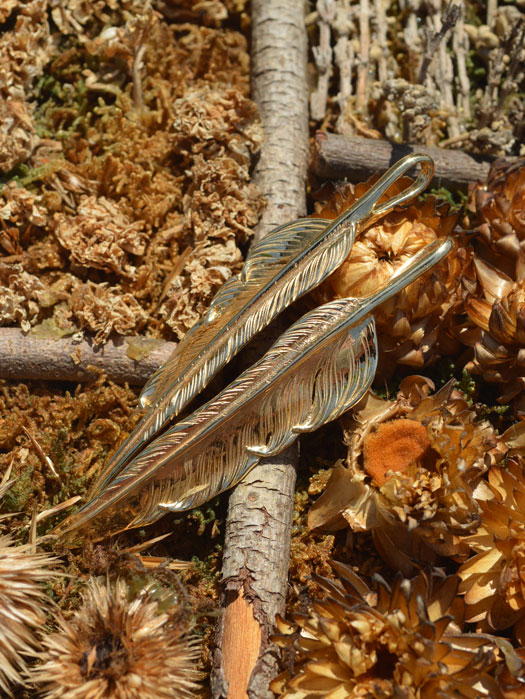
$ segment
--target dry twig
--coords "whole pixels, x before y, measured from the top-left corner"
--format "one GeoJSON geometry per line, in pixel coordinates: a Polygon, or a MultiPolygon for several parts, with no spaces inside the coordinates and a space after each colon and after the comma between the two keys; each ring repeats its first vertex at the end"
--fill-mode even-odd
{"type": "Polygon", "coordinates": [[[330,27],[335,17],[336,6],[334,0],[318,0],[317,6],[320,45],[313,48],[313,54],[318,73],[318,79],[317,88],[311,92],[310,105],[312,118],[316,120],[321,120],[325,117],[329,83],[332,65],[331,31],[330,27]]]}
{"type": "Polygon", "coordinates": [[[78,382],[93,381],[97,370],[103,370],[109,378],[117,383],[144,384],[151,374],[167,360],[176,346],[175,342],[160,341],[144,338],[126,338],[119,336],[112,337],[104,346],[96,346],[87,338],[77,342],[70,338],[63,338],[55,341],[40,338],[30,333],[25,335],[19,328],[0,328],[0,378],[15,379],[53,380],[78,382]],[[128,353],[133,344],[143,347],[145,356],[139,360],[131,359],[128,353]]]}
{"type": "Polygon", "coordinates": [[[360,30],[360,52],[357,76],[356,99],[356,110],[359,115],[365,113],[367,105],[368,89],[369,63],[370,41],[370,34],[369,21],[370,17],[369,0],[360,0],[359,26],[360,30]]]}
{"type": "Polygon", "coordinates": [[[433,185],[466,190],[469,184],[473,182],[486,180],[493,158],[474,156],[458,150],[449,150],[419,145],[397,144],[382,140],[377,140],[354,137],[349,138],[331,134],[318,133],[315,140],[312,166],[316,175],[323,179],[340,179],[347,178],[353,181],[364,181],[375,172],[384,171],[400,158],[411,152],[423,152],[429,154],[434,159],[436,167],[433,185]]]}
{"type": "MultiPolygon", "coordinates": [[[[230,497],[223,563],[223,602],[225,613],[218,626],[214,674],[212,684],[213,696],[234,699],[241,697],[273,697],[268,685],[277,668],[277,651],[269,641],[275,614],[284,610],[294,496],[296,451],[292,448],[277,457],[262,460],[237,487],[230,497]]],[[[299,0],[253,0],[252,5],[252,73],[253,95],[261,113],[265,139],[254,179],[269,201],[257,232],[260,237],[276,226],[305,213],[305,189],[308,143],[308,103],[306,83],[306,38],[303,3],[299,0]]]]}

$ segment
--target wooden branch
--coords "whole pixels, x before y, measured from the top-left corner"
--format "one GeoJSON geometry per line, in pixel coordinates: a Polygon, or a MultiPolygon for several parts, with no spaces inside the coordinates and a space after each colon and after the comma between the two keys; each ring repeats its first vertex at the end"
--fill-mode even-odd
{"type": "Polygon", "coordinates": [[[432,186],[466,190],[469,184],[479,181],[485,181],[494,158],[469,154],[459,150],[449,150],[419,145],[397,144],[382,140],[367,139],[358,137],[342,137],[334,134],[318,133],[315,138],[312,167],[315,174],[322,179],[348,179],[355,182],[366,180],[372,173],[385,171],[401,157],[413,152],[422,152],[430,155],[435,160],[436,170],[432,186]]]}
{"type": "MultiPolygon", "coordinates": [[[[217,645],[212,676],[212,695],[216,698],[240,699],[246,697],[261,699],[273,697],[268,685],[277,672],[278,650],[269,640],[276,614],[284,612],[296,474],[297,450],[296,445],[276,457],[263,459],[236,488],[230,498],[226,529],[222,574],[223,586],[222,604],[225,610],[217,629],[217,645]]],[[[300,0],[252,0],[252,73],[253,95],[261,114],[265,135],[261,156],[253,178],[269,202],[256,232],[261,237],[275,227],[304,214],[306,207],[305,187],[308,155],[308,99],[306,81],[307,42],[304,15],[305,4],[300,0]]]]}
{"type": "Polygon", "coordinates": [[[306,63],[307,41],[303,10],[305,5],[299,0],[257,0],[252,3],[252,94],[261,114],[265,138],[254,173],[253,180],[266,199],[267,204],[255,233],[254,243],[272,229],[306,213],[306,173],[308,158],[308,97],[306,83],[306,63]]]}
{"type": "Polygon", "coordinates": [[[19,328],[0,328],[0,379],[40,379],[79,382],[92,381],[96,374],[90,367],[103,370],[111,380],[120,383],[143,385],[151,374],[169,358],[178,343],[140,338],[113,336],[104,346],[96,346],[87,338],[78,343],[69,338],[54,340],[40,338],[31,333],[25,335],[19,328]],[[127,351],[139,343],[152,351],[145,357],[137,361],[129,357],[127,351]]]}
{"type": "Polygon", "coordinates": [[[356,110],[358,114],[365,114],[367,111],[367,106],[370,63],[369,59],[370,45],[370,29],[369,25],[370,13],[368,0],[360,0],[359,23],[359,35],[360,45],[359,60],[357,74],[356,97],[356,110]]]}

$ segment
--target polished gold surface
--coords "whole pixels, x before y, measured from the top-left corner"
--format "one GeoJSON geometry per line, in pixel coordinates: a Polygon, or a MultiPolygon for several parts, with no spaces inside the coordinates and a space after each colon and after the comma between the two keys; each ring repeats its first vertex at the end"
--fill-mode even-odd
{"type": "Polygon", "coordinates": [[[433,161],[428,155],[412,154],[399,161],[388,171],[351,207],[334,220],[307,218],[297,220],[273,231],[252,248],[241,273],[231,279],[220,289],[203,319],[188,332],[166,364],[152,376],[141,394],[141,406],[148,411],[132,433],[110,459],[99,476],[93,492],[100,493],[125,467],[127,463],[187,405],[252,337],[271,322],[282,310],[326,279],[348,257],[357,232],[396,206],[412,199],[425,189],[433,176],[433,161]],[[403,191],[385,202],[379,203],[391,185],[417,164],[421,168],[417,179],[403,191]]]}
{"type": "Polygon", "coordinates": [[[424,248],[400,269],[393,278],[369,298],[336,300],[308,313],[283,334],[266,354],[213,399],[150,443],[82,509],[60,528],[63,532],[90,524],[100,531],[101,527],[122,529],[151,523],[168,511],[181,511],[197,506],[236,483],[264,456],[276,454],[294,441],[301,432],[314,430],[338,416],[358,401],[373,381],[377,364],[375,326],[372,314],[374,308],[409,284],[443,258],[451,250],[451,239],[442,239],[424,248]]]}

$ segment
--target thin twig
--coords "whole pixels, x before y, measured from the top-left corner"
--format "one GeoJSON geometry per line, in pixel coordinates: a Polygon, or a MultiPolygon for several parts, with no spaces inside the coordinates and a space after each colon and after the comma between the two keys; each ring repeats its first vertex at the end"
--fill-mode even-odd
{"type": "Polygon", "coordinates": [[[351,19],[351,15],[350,0],[338,0],[336,14],[333,23],[333,27],[334,33],[337,38],[334,50],[335,62],[338,70],[339,80],[339,90],[336,98],[339,108],[339,115],[336,123],[335,130],[339,133],[345,133],[348,125],[345,112],[352,93],[352,72],[355,59],[355,51],[350,36],[351,32],[354,28],[351,19]]]}
{"type": "Polygon", "coordinates": [[[404,36],[408,53],[408,66],[409,78],[411,82],[416,82],[416,67],[419,62],[422,52],[422,46],[421,37],[418,29],[419,15],[421,11],[421,0],[402,0],[400,3],[401,8],[407,12],[407,17],[405,25],[404,36]]]}
{"type": "Polygon", "coordinates": [[[380,49],[380,55],[378,61],[377,75],[380,83],[384,82],[388,79],[387,60],[389,53],[387,42],[387,30],[388,28],[385,10],[384,0],[374,0],[375,17],[374,17],[377,29],[377,43],[380,49]]]}
{"type": "Polygon", "coordinates": [[[460,12],[460,7],[450,2],[440,20],[437,16],[436,28],[435,32],[427,31],[426,45],[419,73],[418,80],[419,84],[424,84],[431,63],[442,41],[446,34],[456,23],[460,12]]]}
{"type": "Polygon", "coordinates": [[[320,41],[319,46],[313,47],[313,54],[318,74],[317,88],[312,91],[310,100],[311,118],[320,121],[325,117],[330,75],[331,77],[332,62],[331,31],[330,26],[335,16],[336,9],[335,0],[318,0],[316,7],[318,16],[319,36],[320,41]]]}
{"type": "Polygon", "coordinates": [[[356,93],[356,110],[358,114],[362,114],[367,111],[368,89],[369,60],[370,42],[370,29],[369,25],[370,15],[369,0],[360,0],[359,28],[360,30],[360,49],[356,93]]]}
{"type": "MultiPolygon", "coordinates": [[[[454,66],[451,59],[447,51],[447,46],[448,38],[444,39],[448,31],[454,27],[461,12],[460,6],[449,4],[441,18],[437,12],[432,18],[436,32],[436,36],[440,37],[438,48],[438,59],[434,64],[433,78],[441,94],[441,108],[447,113],[448,132],[452,138],[460,134],[459,126],[453,94],[454,66]]],[[[441,0],[435,0],[435,2],[441,6],[441,0]]]]}
{"type": "MultiPolygon", "coordinates": [[[[273,697],[268,685],[277,672],[277,650],[269,640],[276,613],[282,613],[285,605],[295,481],[296,447],[277,456],[262,460],[235,489],[230,497],[222,568],[224,614],[218,625],[212,684],[212,696],[239,699],[246,696],[261,699],[273,697]]],[[[302,0],[252,0],[252,74],[253,96],[260,110],[265,136],[261,156],[254,174],[255,182],[266,196],[268,204],[257,230],[258,237],[264,235],[273,228],[306,213],[306,176],[308,152],[308,100],[306,78],[307,41],[302,0]]]]}
{"type": "Polygon", "coordinates": [[[143,385],[155,370],[165,363],[178,343],[156,340],[150,338],[113,336],[104,346],[95,346],[87,336],[79,342],[70,338],[62,338],[57,340],[43,339],[31,333],[25,334],[18,328],[0,328],[0,378],[25,380],[30,379],[81,382],[92,381],[100,370],[104,371],[109,378],[118,383],[128,383],[136,385],[143,385]],[[138,361],[129,357],[133,350],[142,352],[145,356],[138,361]]]}
{"type": "Polygon", "coordinates": [[[498,0],[487,0],[486,23],[488,27],[492,29],[494,27],[495,23],[496,14],[498,9],[498,0]]]}
{"type": "Polygon", "coordinates": [[[453,31],[453,51],[456,57],[457,73],[459,88],[457,95],[457,111],[463,123],[470,121],[471,117],[470,94],[471,88],[466,66],[466,60],[469,49],[469,39],[464,27],[464,12],[460,11],[458,18],[457,23],[453,31]]]}

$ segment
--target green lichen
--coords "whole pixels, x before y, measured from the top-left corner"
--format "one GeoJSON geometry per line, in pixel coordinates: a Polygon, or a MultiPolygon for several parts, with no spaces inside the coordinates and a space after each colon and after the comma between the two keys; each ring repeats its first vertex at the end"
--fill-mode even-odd
{"type": "Polygon", "coordinates": [[[153,351],[163,344],[162,341],[154,338],[135,336],[136,337],[126,338],[127,347],[126,350],[126,356],[133,360],[138,361],[148,357],[153,351]]]}
{"type": "Polygon", "coordinates": [[[46,318],[39,324],[33,327],[31,331],[37,338],[42,339],[55,341],[72,335],[78,330],[75,328],[63,328],[58,326],[54,318],[46,318]]]}

